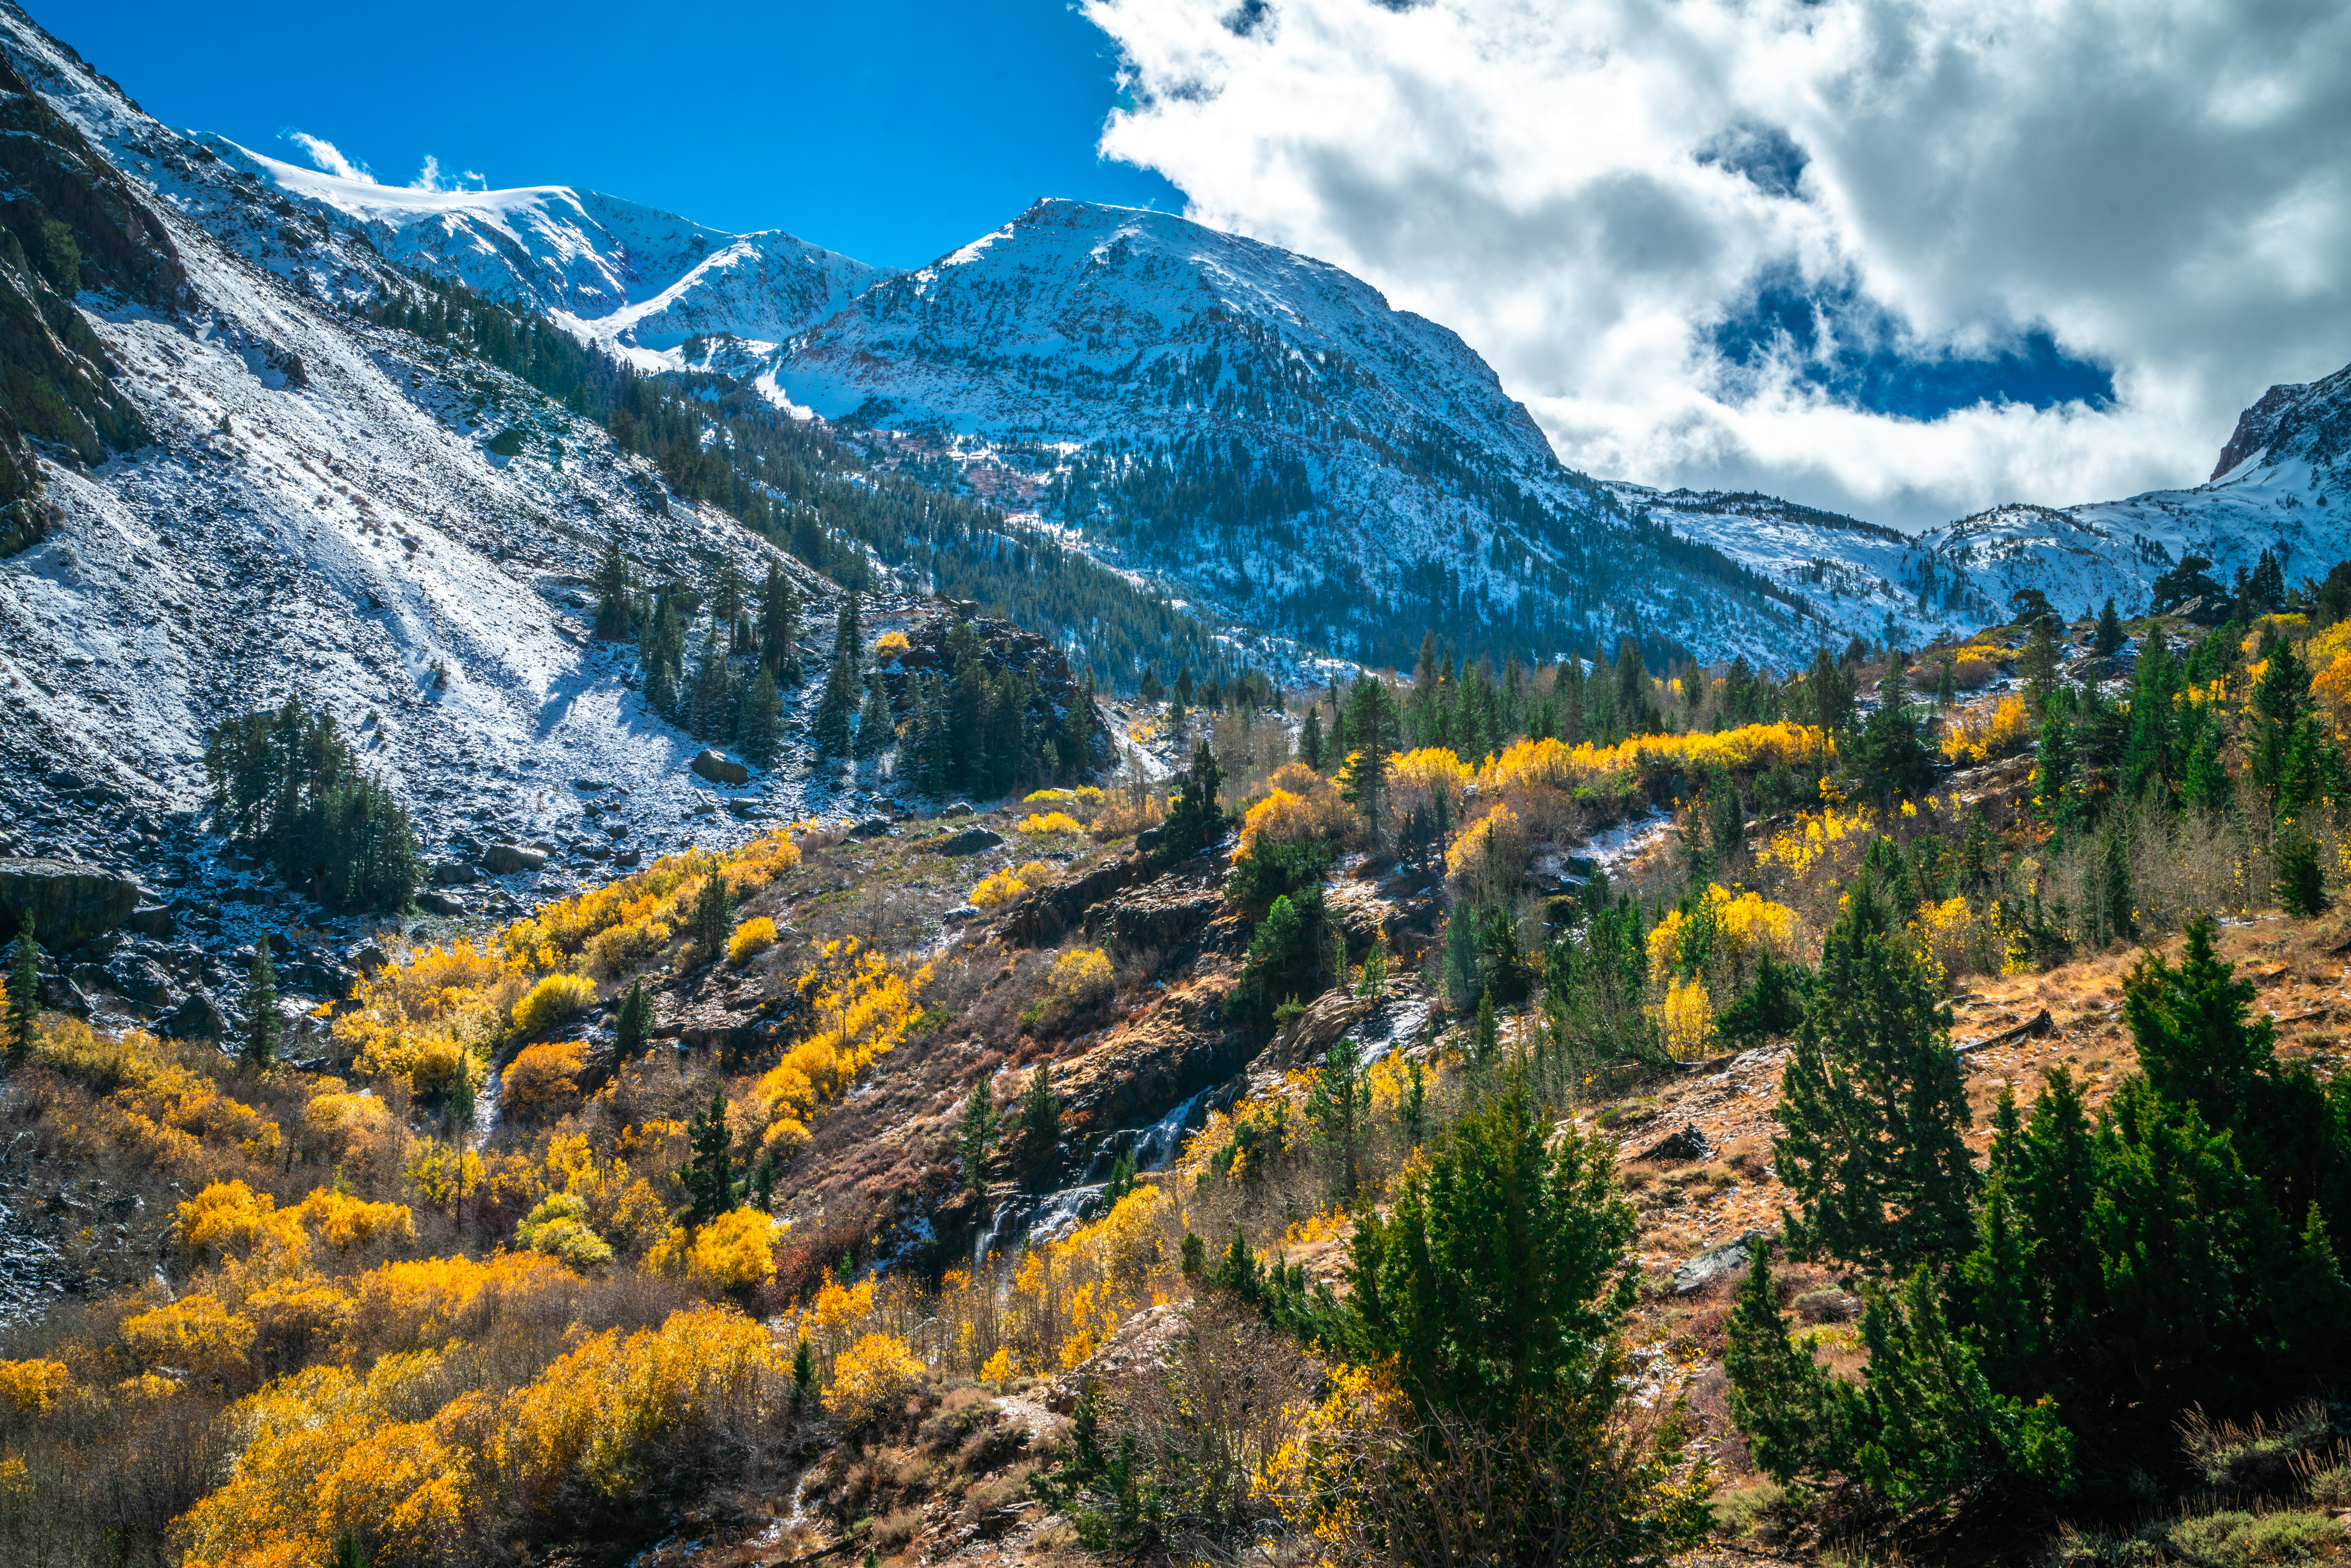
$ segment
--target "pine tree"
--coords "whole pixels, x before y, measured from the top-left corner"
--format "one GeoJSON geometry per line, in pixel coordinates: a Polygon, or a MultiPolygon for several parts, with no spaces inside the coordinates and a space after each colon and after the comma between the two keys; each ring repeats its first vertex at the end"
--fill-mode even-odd
{"type": "Polygon", "coordinates": [[[854,745],[855,754],[861,758],[873,758],[886,748],[895,738],[887,694],[882,673],[877,669],[867,674],[863,704],[859,716],[854,745]]]}
{"type": "Polygon", "coordinates": [[[1050,1063],[1040,1062],[1024,1088],[1018,1104],[1018,1123],[1023,1137],[1050,1148],[1060,1139],[1061,1116],[1061,1102],[1052,1088],[1050,1063]]]}
{"type": "Polygon", "coordinates": [[[993,1101],[990,1079],[984,1073],[965,1103],[958,1122],[954,1145],[964,1186],[976,1191],[984,1186],[986,1162],[996,1142],[1000,1115],[993,1101]]]}
{"type": "Polygon", "coordinates": [[[1390,768],[1389,759],[1397,738],[1395,704],[1384,684],[1372,676],[1360,677],[1350,695],[1347,728],[1351,750],[1340,773],[1342,795],[1363,814],[1372,837],[1378,839],[1390,768]]]}
{"type": "Polygon", "coordinates": [[[1936,688],[1936,700],[1938,706],[1948,708],[1956,702],[1958,695],[1956,676],[1956,655],[1947,654],[1942,661],[1936,688]]]}
{"type": "Polygon", "coordinates": [[[1394,1358],[1404,1392],[1416,1406],[1490,1428],[1513,1419],[1526,1399],[1542,1400],[1605,1385],[1608,1342],[1633,1297],[1623,1264],[1635,1220],[1617,1193],[1605,1148],[1572,1131],[1559,1136],[1514,1076],[1502,1091],[1473,1107],[1450,1128],[1422,1167],[1409,1167],[1397,1183],[1388,1218],[1368,1209],[1359,1217],[1353,1242],[1348,1306],[1367,1351],[1394,1358]]]}
{"type": "Polygon", "coordinates": [[[282,1021],[277,1012],[273,964],[267,941],[256,941],[243,1002],[245,1020],[240,1038],[240,1061],[246,1071],[266,1075],[276,1065],[282,1021]]]}
{"type": "Polygon", "coordinates": [[[2025,698],[2030,711],[2036,718],[2043,714],[2056,686],[2058,658],[2054,639],[2056,622],[2053,615],[2045,614],[2032,622],[2020,664],[2025,684],[2025,698]]]}
{"type": "Polygon", "coordinates": [[[625,1063],[643,1054],[648,1047],[652,1017],[652,1002],[642,979],[634,980],[620,1003],[615,1019],[616,1053],[619,1061],[625,1063]]]}
{"type": "Polygon", "coordinates": [[[1324,739],[1318,705],[1311,705],[1302,726],[1299,746],[1299,757],[1310,768],[1320,773],[1323,766],[1324,739]]]}
{"type": "Polygon", "coordinates": [[[699,949],[703,961],[708,963],[724,956],[733,928],[733,900],[722,868],[714,858],[706,862],[705,879],[687,916],[687,935],[699,949]]]}
{"type": "Polygon", "coordinates": [[[1364,1071],[1361,1050],[1350,1036],[1332,1044],[1310,1089],[1305,1111],[1314,1141],[1331,1154],[1337,1166],[1335,1184],[1340,1199],[1352,1208],[1356,1196],[1369,1103],[1369,1086],[1364,1071]]]}
{"type": "Polygon", "coordinates": [[[2032,789],[2035,813],[2044,821],[2063,829],[2071,825],[2080,813],[2080,793],[2076,769],[2074,727],[2060,711],[2048,710],[2042,723],[2036,755],[2032,789]]]}
{"type": "Polygon", "coordinates": [[[758,625],[761,663],[780,688],[797,688],[803,678],[798,649],[799,601],[778,561],[770,559],[761,590],[758,625]]]}
{"type": "Polygon", "coordinates": [[[592,633],[600,640],[613,641],[623,640],[631,636],[633,602],[632,577],[617,532],[608,536],[607,548],[592,583],[599,594],[592,633]]]}
{"type": "Polygon", "coordinates": [[[1206,739],[1196,742],[1190,765],[1172,779],[1175,789],[1167,818],[1161,829],[1162,855],[1168,862],[1185,861],[1217,841],[1224,831],[1225,819],[1218,799],[1224,774],[1206,739]]]}
{"type": "Polygon", "coordinates": [[[825,684],[810,724],[810,735],[821,755],[837,758],[847,755],[851,749],[851,722],[856,707],[857,681],[851,660],[836,656],[830,667],[825,684]]]}
{"type": "Polygon", "coordinates": [[[846,662],[852,687],[862,668],[862,633],[859,592],[852,589],[844,593],[837,616],[833,649],[835,662],[846,662]]]}
{"type": "Polygon", "coordinates": [[[37,1039],[36,1027],[40,1010],[38,965],[39,947],[36,938],[35,915],[27,908],[11,950],[10,972],[7,982],[6,1049],[10,1061],[20,1064],[29,1059],[37,1039]]]}
{"type": "Polygon", "coordinates": [[[730,654],[745,651],[747,627],[745,622],[746,586],[739,566],[731,553],[721,555],[712,589],[711,601],[714,632],[730,654]]]}
{"type": "Polygon", "coordinates": [[[2119,653],[2126,645],[2127,638],[2117,613],[2115,600],[2109,595],[2098,615],[2092,648],[2094,654],[2101,658],[2109,658],[2119,653]]]}
{"type": "Polygon", "coordinates": [[[688,1159],[680,1179],[690,1198],[683,1221],[690,1229],[725,1215],[738,1206],[730,1153],[733,1140],[726,1120],[727,1106],[723,1086],[714,1084],[709,1107],[690,1119],[688,1128],[688,1159]]]}
{"type": "Polygon", "coordinates": [[[780,698],[774,674],[763,664],[747,687],[741,707],[740,745],[744,753],[756,761],[764,764],[772,762],[780,750],[780,698]]]}
{"type": "Polygon", "coordinates": [[[1801,1211],[1785,1221],[1792,1247],[1806,1255],[1828,1257],[1855,1270],[1904,1270],[1919,1262],[1953,1260],[1972,1245],[1970,1207],[1976,1178],[1963,1134],[1970,1121],[1959,1059],[1948,1043],[1950,1016],[1919,959],[1888,925],[1879,900],[1864,877],[1826,940],[1774,1116],[1786,1131],[1773,1144],[1776,1168],[1797,1199],[1801,1211]]]}

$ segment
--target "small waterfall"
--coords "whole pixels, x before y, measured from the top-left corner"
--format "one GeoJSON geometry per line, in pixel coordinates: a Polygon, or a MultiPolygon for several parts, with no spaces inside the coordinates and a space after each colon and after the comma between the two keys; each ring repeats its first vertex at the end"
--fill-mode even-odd
{"type": "Polygon", "coordinates": [[[1050,1193],[1008,1195],[1000,1200],[987,1228],[974,1247],[974,1263],[984,1263],[990,1255],[1026,1239],[1057,1239],[1093,1217],[1101,1207],[1109,1173],[1122,1155],[1133,1153],[1138,1174],[1164,1169],[1181,1151],[1185,1134],[1204,1120],[1206,1103],[1217,1091],[1212,1087],[1191,1095],[1147,1127],[1108,1134],[1093,1151],[1084,1181],[1050,1193]]]}

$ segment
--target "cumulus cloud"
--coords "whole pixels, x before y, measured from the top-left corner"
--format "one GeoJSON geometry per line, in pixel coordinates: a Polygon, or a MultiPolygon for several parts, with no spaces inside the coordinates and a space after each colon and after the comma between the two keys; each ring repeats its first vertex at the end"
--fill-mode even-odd
{"type": "Polygon", "coordinates": [[[2351,360],[2351,107],[2338,68],[2351,54],[2351,12],[2334,6],[2225,6],[2189,0],[1087,0],[1086,12],[1121,47],[1132,101],[1104,129],[1103,153],[1160,171],[1185,191],[1193,217],[1332,260],[1462,334],[1524,399],[1572,466],[1655,484],[1764,489],[1899,525],[1926,526],[2006,499],[2065,503],[2201,480],[2240,409],[2273,382],[2314,379],[2351,360]]]}
{"type": "Polygon", "coordinates": [[[409,183],[411,189],[436,192],[452,188],[444,183],[442,172],[436,156],[427,152],[424,157],[417,177],[409,183]]]}
{"type": "Polygon", "coordinates": [[[348,158],[330,141],[297,130],[288,130],[280,134],[298,147],[319,170],[337,177],[370,184],[378,183],[369,168],[348,158]]]}

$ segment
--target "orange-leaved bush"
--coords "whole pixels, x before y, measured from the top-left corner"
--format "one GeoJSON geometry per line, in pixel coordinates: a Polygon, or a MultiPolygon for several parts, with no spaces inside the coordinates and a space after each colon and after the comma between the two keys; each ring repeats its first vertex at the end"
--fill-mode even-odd
{"type": "Polygon", "coordinates": [[[903,1339],[884,1333],[871,1333],[862,1336],[834,1359],[831,1382],[823,1392],[822,1401],[827,1412],[850,1431],[866,1427],[899,1404],[918,1385],[925,1368],[903,1339]]]}
{"type": "Polygon", "coordinates": [[[502,1114],[519,1122],[530,1122],[561,1114],[579,1104],[580,1094],[578,1079],[584,1066],[586,1041],[563,1040],[538,1043],[523,1048],[501,1077],[500,1107],[502,1114]]]}
{"type": "Polygon", "coordinates": [[[759,1080],[757,1095],[770,1147],[807,1138],[807,1122],[818,1107],[838,1097],[867,1065],[902,1042],[919,1018],[919,994],[932,977],[928,966],[909,973],[850,937],[827,944],[796,988],[815,1023],[810,1032],[785,1051],[780,1061],[759,1080]]]}

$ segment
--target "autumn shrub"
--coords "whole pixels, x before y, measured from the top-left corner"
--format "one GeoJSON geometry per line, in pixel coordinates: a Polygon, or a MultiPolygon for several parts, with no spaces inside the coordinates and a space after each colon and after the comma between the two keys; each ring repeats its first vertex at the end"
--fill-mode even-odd
{"type": "Polygon", "coordinates": [[[1151,797],[1139,803],[1122,800],[1104,805],[1092,819],[1090,831],[1095,841],[1104,842],[1133,835],[1159,825],[1165,821],[1166,804],[1164,798],[1151,797]]]}
{"type": "Polygon", "coordinates": [[[772,918],[762,915],[744,921],[737,927],[728,943],[727,955],[729,961],[739,967],[773,947],[778,940],[778,929],[772,918]]]}
{"type": "Polygon", "coordinates": [[[327,1188],[314,1189],[290,1211],[313,1240],[340,1257],[372,1248],[414,1243],[416,1235],[413,1212],[403,1204],[367,1201],[327,1188]]]}
{"type": "Polygon", "coordinates": [[[558,1193],[539,1201],[516,1228],[517,1247],[551,1256],[584,1274],[608,1267],[614,1260],[613,1249],[590,1226],[587,1202],[572,1193],[558,1193]]]}
{"type": "Polygon", "coordinates": [[[1525,874],[1531,848],[1529,835],[1520,816],[1507,804],[1497,804],[1462,832],[1446,854],[1448,877],[1465,898],[1478,904],[1501,900],[1516,891],[1525,874]]]}
{"type": "Polygon", "coordinates": [[[559,974],[541,978],[514,1008],[512,1032],[516,1037],[528,1038],[543,1033],[570,1019],[594,1004],[596,998],[594,982],[583,975],[559,974]]]}
{"type": "Polygon", "coordinates": [[[674,932],[671,925],[661,921],[630,922],[607,928],[590,940],[583,950],[589,971],[602,978],[616,979],[650,967],[666,947],[674,932]]]}
{"type": "Polygon", "coordinates": [[[675,1228],[648,1254],[644,1266],[652,1272],[682,1274],[698,1289],[715,1294],[747,1291],[772,1278],[777,1270],[773,1249],[774,1222],[766,1212],[748,1207],[733,1210],[692,1229],[675,1228]]]}
{"type": "Polygon", "coordinates": [[[209,1376],[242,1367],[257,1333],[253,1322],[231,1312],[210,1294],[193,1294],[125,1320],[120,1329],[124,1352],[141,1368],[167,1367],[209,1376]]]}
{"type": "Polygon", "coordinates": [[[1989,709],[1968,710],[1947,720],[1940,746],[1946,759],[1962,765],[1981,763],[2012,755],[2032,745],[2039,729],[2022,698],[2006,695],[1989,709]]]}
{"type": "Polygon", "coordinates": [[[584,1066],[586,1041],[563,1040],[538,1043],[523,1048],[501,1077],[500,1107],[502,1114],[517,1122],[528,1123],[560,1114],[578,1105],[580,1096],[578,1078],[584,1066]]]}
{"type": "Polygon", "coordinates": [[[862,1431],[893,1412],[919,1384],[925,1368],[903,1339],[883,1333],[865,1333],[833,1360],[831,1381],[821,1396],[824,1408],[846,1431],[862,1431]]]}
{"type": "Polygon", "coordinates": [[[809,1032],[785,1049],[778,1062],[761,1077],[756,1093],[768,1147],[806,1142],[808,1121],[817,1108],[839,1096],[866,1066],[904,1041],[920,1016],[919,996],[933,974],[927,965],[910,973],[851,937],[826,944],[794,987],[813,1024],[809,1032]]]}
{"type": "Polygon", "coordinates": [[[1066,812],[1055,811],[1042,814],[1032,813],[1019,823],[1015,831],[1025,834],[1045,835],[1077,834],[1085,831],[1085,825],[1066,812]]]}
{"type": "Polygon", "coordinates": [[[0,1360],[0,1406],[18,1418],[41,1414],[73,1384],[71,1373],[63,1362],[47,1359],[0,1360]]]}
{"type": "Polygon", "coordinates": [[[983,879],[974,887],[969,896],[974,906],[990,913],[1027,894],[1028,887],[1015,872],[1008,868],[1000,870],[983,879]]]}
{"type": "Polygon", "coordinates": [[[877,662],[890,662],[911,651],[911,642],[904,632],[894,630],[883,633],[876,640],[872,652],[877,662]]]}
{"type": "Polygon", "coordinates": [[[1059,956],[1050,971],[1050,983],[1054,995],[1073,1005],[1090,1005],[1108,998],[1114,987],[1113,967],[1105,952],[1098,948],[1074,948],[1059,956]]]}

